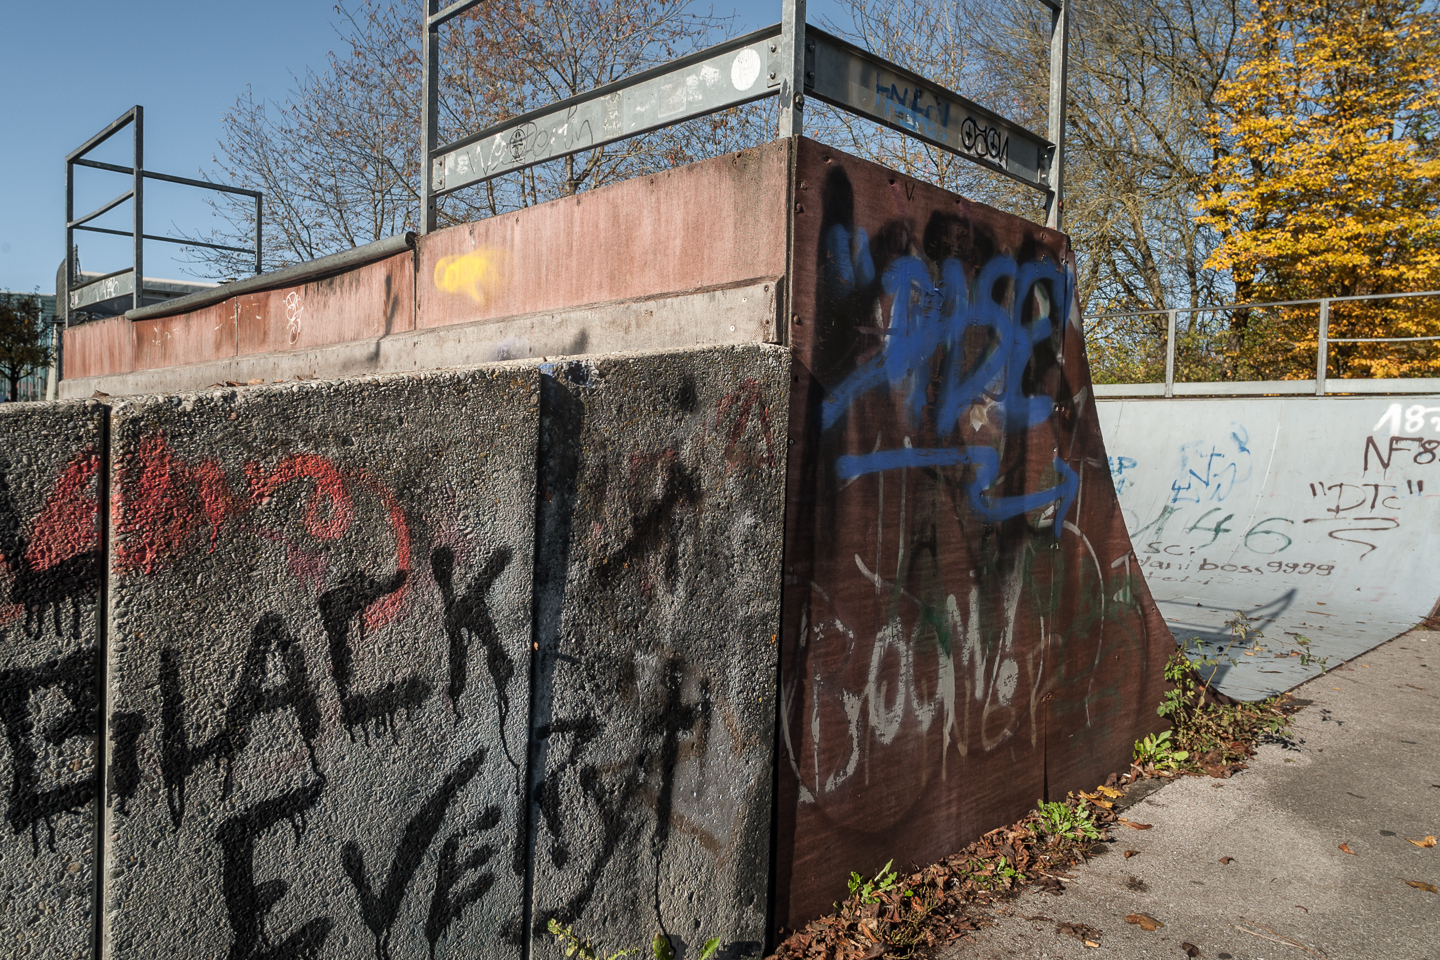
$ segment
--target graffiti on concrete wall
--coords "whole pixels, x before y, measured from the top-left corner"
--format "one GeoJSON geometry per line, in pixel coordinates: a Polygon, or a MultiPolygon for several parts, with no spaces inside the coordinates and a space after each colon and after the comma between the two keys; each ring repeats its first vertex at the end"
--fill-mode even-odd
{"type": "Polygon", "coordinates": [[[1247,424],[1233,421],[1213,438],[1183,441],[1169,466],[1168,495],[1157,503],[1152,490],[1137,486],[1139,456],[1112,458],[1112,474],[1127,510],[1139,561],[1145,572],[1164,582],[1226,583],[1301,576],[1327,577],[1354,564],[1369,562],[1389,544],[1401,544],[1407,526],[1422,522],[1426,487],[1423,469],[1435,460],[1440,438],[1399,433],[1406,425],[1422,432],[1427,426],[1425,405],[1375,404],[1383,413],[1372,429],[1353,439],[1356,456],[1337,474],[1296,469],[1292,463],[1276,464],[1279,434],[1254,450],[1247,424]]]}
{"type": "Polygon", "coordinates": [[[107,872],[108,942],[116,955],[138,948],[244,957],[472,955],[482,931],[490,957],[520,955],[526,831],[525,776],[530,600],[527,572],[513,559],[530,551],[533,503],[533,382],[456,374],[445,390],[414,380],[322,400],[326,387],[307,394],[210,394],[179,408],[162,399],[129,403],[115,413],[114,523],[107,817],[113,868],[107,872]],[[310,423],[332,422],[333,438],[296,444],[286,432],[287,403],[316,404],[310,423]],[[390,445],[398,417],[441,452],[417,458],[390,445]],[[507,449],[454,446],[457,423],[478,436],[505,436],[507,449]],[[183,933],[162,922],[172,912],[190,919],[183,933]]]}
{"type": "Polygon", "coordinates": [[[537,675],[533,736],[535,819],[535,935],[552,916],[592,932],[605,947],[641,942],[662,930],[682,952],[721,930],[731,952],[759,950],[763,933],[768,847],[780,541],[784,366],[773,354],[762,359],[751,352],[719,351],[708,363],[698,354],[669,357],[663,379],[638,362],[557,363],[545,381],[547,415],[542,426],[542,513],[537,535],[537,675]]]}
{"type": "MultiPolygon", "coordinates": [[[[782,503],[785,356],[779,350],[726,348],[717,354],[575,367],[548,387],[555,410],[536,485],[537,371],[446,375],[440,389],[414,379],[346,388],[338,385],[126,401],[112,415],[113,444],[84,449],[46,474],[50,492],[0,500],[6,603],[0,637],[68,643],[0,669],[7,820],[37,872],[84,858],[72,885],[88,905],[96,889],[92,841],[104,835],[104,952],[232,957],[453,956],[517,957],[553,915],[606,942],[633,942],[663,929],[682,955],[695,924],[730,937],[729,950],[759,949],[765,913],[782,503]],[[108,658],[95,645],[98,579],[39,594],[26,576],[63,567],[100,575],[97,521],[107,470],[112,478],[108,658]],[[96,741],[104,732],[106,774],[97,835],[96,741]],[[534,567],[537,496],[547,534],[534,567]],[[414,445],[397,451],[392,442],[402,421],[414,445]],[[297,438],[294,422],[323,426],[297,438]]],[[[85,910],[73,910],[76,952],[88,951],[96,933],[85,910]]]]}
{"type": "Polygon", "coordinates": [[[1239,619],[1260,636],[1236,667],[1222,662],[1214,678],[1224,694],[1249,699],[1269,695],[1399,633],[1431,613],[1434,591],[1425,565],[1404,561],[1424,548],[1436,523],[1437,489],[1430,474],[1440,440],[1434,400],[1355,397],[1169,399],[1161,403],[1107,400],[1100,411],[1116,455],[1111,466],[1141,569],[1176,639],[1201,644],[1200,654],[1240,650],[1239,619]],[[1313,660],[1299,656],[1302,637],[1313,660]]]}
{"type": "Polygon", "coordinates": [[[97,615],[102,564],[99,504],[103,498],[101,422],[96,408],[70,403],[44,412],[17,404],[0,413],[0,735],[0,910],[7,951],[38,956],[71,956],[88,948],[95,863],[93,852],[99,722],[97,615]]]}
{"type": "Polygon", "coordinates": [[[33,518],[23,518],[17,509],[7,476],[14,469],[0,462],[0,556],[3,560],[6,589],[0,600],[0,628],[16,631],[19,635],[35,637],[45,626],[45,617],[52,617],[55,634],[79,640],[82,609],[95,606],[101,561],[97,512],[97,490],[100,453],[89,446],[72,457],[52,484],[39,511],[33,518]]]}
{"type": "Polygon", "coordinates": [[[51,485],[37,514],[27,519],[18,507],[9,481],[14,467],[0,461],[0,600],[0,646],[8,648],[10,667],[0,671],[0,715],[10,752],[6,821],[14,835],[28,834],[37,853],[42,841],[54,850],[56,817],[85,809],[95,796],[93,755],[65,765],[86,775],[52,782],[54,753],[64,754],[69,741],[91,744],[97,732],[96,656],[93,617],[99,589],[100,541],[97,521],[99,453],[89,446],[72,457],[51,485]],[[34,699],[55,699],[58,711],[37,731],[34,699]],[[45,659],[44,651],[70,650],[45,659]],[[82,616],[93,625],[82,630],[82,616]]]}

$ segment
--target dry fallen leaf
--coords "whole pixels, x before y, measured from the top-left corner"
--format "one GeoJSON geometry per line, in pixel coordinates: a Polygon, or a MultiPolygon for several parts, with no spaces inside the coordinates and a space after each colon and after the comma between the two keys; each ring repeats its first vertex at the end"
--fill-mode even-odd
{"type": "Polygon", "coordinates": [[[1403,881],[1412,887],[1434,893],[1440,893],[1436,886],[1425,882],[1413,880],[1405,880],[1403,881]]]}
{"type": "Polygon", "coordinates": [[[1351,855],[1357,855],[1348,845],[1347,843],[1342,843],[1338,846],[1341,851],[1351,855]]]}
{"type": "Polygon", "coordinates": [[[1107,786],[1102,785],[1097,787],[1098,791],[1113,799],[1117,799],[1125,795],[1123,792],[1107,786]]]}
{"type": "Polygon", "coordinates": [[[1088,940],[1083,941],[1085,947],[1092,948],[1097,948],[1101,945],[1097,942],[1088,940]]]}
{"type": "Polygon", "coordinates": [[[1223,857],[1219,858],[1219,862],[1223,865],[1228,865],[1235,858],[1228,856],[1223,857]]]}
{"type": "Polygon", "coordinates": [[[1418,847],[1425,848],[1431,848],[1435,847],[1437,842],[1435,836],[1430,835],[1425,837],[1422,841],[1418,841],[1408,838],[1407,841],[1418,847]]]}
{"type": "Polygon", "coordinates": [[[1139,830],[1146,830],[1151,829],[1153,825],[1149,824],[1145,824],[1128,820],[1124,818],[1118,818],[1118,821],[1128,827],[1139,830]]]}
{"type": "Polygon", "coordinates": [[[1138,925],[1144,930],[1148,932],[1152,932],[1166,924],[1147,914],[1141,913],[1126,915],[1125,919],[1127,923],[1138,925]]]}
{"type": "Polygon", "coordinates": [[[1125,859],[1129,859],[1131,857],[1140,853],[1140,851],[1134,850],[1126,850],[1123,855],[1125,859]]]}
{"type": "Polygon", "coordinates": [[[1187,942],[1183,942],[1179,945],[1188,957],[1195,958],[1203,956],[1200,950],[1196,945],[1187,942]]]}

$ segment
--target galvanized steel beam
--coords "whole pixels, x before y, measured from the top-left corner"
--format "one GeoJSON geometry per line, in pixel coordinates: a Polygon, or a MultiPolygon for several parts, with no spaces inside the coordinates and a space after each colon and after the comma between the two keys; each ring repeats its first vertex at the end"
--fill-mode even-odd
{"type": "Polygon", "coordinates": [[[1046,227],[1061,229],[1063,219],[1065,151],[1065,131],[1068,82],[1068,33],[1071,13],[1075,0],[1042,0],[1052,11],[1051,22],[1048,121],[1047,134],[1053,145],[1046,201],[1046,227]]]}
{"type": "Polygon", "coordinates": [[[442,148],[431,160],[428,188],[434,197],[535,164],[595,148],[769,95],[779,84],[772,66],[772,40],[781,34],[778,25],[725,43],[630,78],[498,125],[442,148]]]}
{"type": "Polygon", "coordinates": [[[1051,156],[1054,144],[993,112],[914,73],[813,27],[807,28],[807,45],[813,45],[813,77],[809,91],[817,98],[941,148],[1035,188],[1048,190],[1051,156]]]}

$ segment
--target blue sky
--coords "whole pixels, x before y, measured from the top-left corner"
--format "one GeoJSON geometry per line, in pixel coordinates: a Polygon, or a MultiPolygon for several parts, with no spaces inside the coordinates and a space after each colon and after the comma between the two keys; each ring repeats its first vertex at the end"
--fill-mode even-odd
{"type": "MultiPolygon", "coordinates": [[[[53,292],[55,274],[64,252],[64,156],[136,103],[145,107],[145,168],[195,178],[210,169],[223,114],[249,84],[257,98],[283,100],[295,75],[324,65],[327,52],[340,46],[333,0],[188,0],[66,0],[0,0],[0,35],[6,38],[0,62],[0,289],[53,292]]],[[[156,234],[209,229],[209,212],[197,190],[150,181],[146,188],[146,232],[156,234]]],[[[76,213],[88,212],[129,187],[124,176],[81,169],[77,173],[76,213]]],[[[83,267],[108,272],[128,264],[128,239],[79,234],[83,267]]],[[[715,13],[736,12],[740,30],[780,20],[780,0],[713,0],[715,13]]],[[[168,257],[180,248],[152,241],[146,245],[146,275],[182,278],[182,264],[168,257]]],[[[120,134],[93,156],[128,167],[131,159],[128,136],[120,134]]],[[[127,204],[96,223],[128,230],[127,204]]],[[[811,0],[809,18],[813,23],[834,9],[834,0],[811,0]]]]}

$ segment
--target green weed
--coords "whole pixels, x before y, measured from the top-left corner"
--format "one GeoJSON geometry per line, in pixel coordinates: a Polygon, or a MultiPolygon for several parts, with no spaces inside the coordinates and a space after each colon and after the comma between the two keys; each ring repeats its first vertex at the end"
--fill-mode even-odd
{"type": "Polygon", "coordinates": [[[583,939],[574,933],[571,927],[562,924],[557,920],[551,917],[546,928],[560,941],[566,957],[573,957],[579,960],[616,960],[640,952],[636,949],[628,949],[609,954],[603,957],[587,939],[583,939]]]}
{"type": "MultiPolygon", "coordinates": [[[[898,885],[899,874],[890,869],[893,863],[893,858],[880,868],[873,878],[867,879],[857,872],[852,871],[848,883],[850,895],[862,904],[878,903],[884,894],[888,893],[898,885]]],[[[910,896],[910,891],[905,891],[903,895],[910,896]]]]}
{"type": "Polygon", "coordinates": [[[1100,832],[1087,810],[1079,807],[1072,807],[1062,802],[1046,802],[1037,800],[1037,809],[1040,831],[1046,835],[1052,845],[1069,841],[1079,842],[1097,840],[1100,836],[1100,832]]]}
{"type": "MultiPolygon", "coordinates": [[[[573,929],[553,918],[547,924],[547,930],[559,940],[567,958],[573,957],[577,960],[617,960],[641,952],[638,948],[621,950],[602,957],[588,939],[583,939],[574,933],[573,929]]],[[[656,933],[650,945],[654,960],[676,960],[673,947],[666,934],[656,933]]],[[[715,937],[705,941],[696,960],[709,960],[719,947],[721,938],[715,937]]]]}
{"type": "Polygon", "coordinates": [[[1158,734],[1151,734],[1134,744],[1134,762],[1141,767],[1151,768],[1160,772],[1173,772],[1179,770],[1181,766],[1189,757],[1189,751],[1176,750],[1171,742],[1172,731],[1163,731],[1158,734]]]}
{"type": "MultiPolygon", "coordinates": [[[[668,938],[663,933],[656,933],[652,942],[652,952],[655,960],[675,960],[675,954],[668,938]]],[[[709,960],[719,947],[721,938],[715,937],[704,942],[697,960],[709,960]]]]}
{"type": "MultiPolygon", "coordinates": [[[[1263,633],[1251,618],[1239,612],[1227,623],[1231,640],[1220,651],[1209,651],[1195,638],[1170,655],[1163,675],[1173,686],[1164,696],[1156,712],[1171,721],[1171,730],[1147,737],[1135,744],[1135,763],[1162,773],[1229,765],[1249,757],[1254,741],[1263,735],[1281,736],[1289,725],[1289,715],[1279,707],[1289,696],[1284,694],[1256,703],[1223,704],[1213,696],[1206,696],[1221,665],[1238,665],[1235,653],[1258,655],[1271,652],[1263,633]]],[[[1277,642],[1279,646],[1292,645],[1302,665],[1319,664],[1323,671],[1329,659],[1313,655],[1309,638],[1298,636],[1277,642]]]]}

